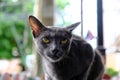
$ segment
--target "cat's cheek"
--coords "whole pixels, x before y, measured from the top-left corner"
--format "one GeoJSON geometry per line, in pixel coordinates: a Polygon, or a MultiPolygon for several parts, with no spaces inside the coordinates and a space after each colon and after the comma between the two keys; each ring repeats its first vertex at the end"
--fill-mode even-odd
{"type": "Polygon", "coordinates": [[[50,51],[46,50],[45,49],[43,53],[45,53],[43,55],[46,60],[50,62],[56,62],[57,58],[55,59],[53,58],[55,57],[51,55],[50,51]]]}
{"type": "Polygon", "coordinates": [[[42,50],[43,54],[44,57],[47,58],[48,50],[44,49],[46,50],[42,50]]]}
{"type": "Polygon", "coordinates": [[[62,50],[64,50],[64,52],[68,52],[67,51],[69,47],[69,44],[65,44],[67,45],[62,45],[62,50]]]}

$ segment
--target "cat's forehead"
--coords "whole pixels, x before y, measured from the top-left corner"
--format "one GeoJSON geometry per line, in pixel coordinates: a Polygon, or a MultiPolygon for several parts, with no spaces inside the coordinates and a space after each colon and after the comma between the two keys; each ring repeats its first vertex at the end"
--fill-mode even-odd
{"type": "Polygon", "coordinates": [[[46,26],[48,29],[58,31],[65,31],[65,29],[60,27],[54,26],[46,26]]]}
{"type": "Polygon", "coordinates": [[[48,27],[48,29],[43,32],[43,35],[46,36],[66,36],[70,35],[70,32],[64,29],[65,28],[53,27],[48,27]]]}
{"type": "Polygon", "coordinates": [[[65,28],[55,27],[47,27],[48,29],[48,31],[56,33],[54,32],[65,32],[63,33],[68,32],[65,28]]]}

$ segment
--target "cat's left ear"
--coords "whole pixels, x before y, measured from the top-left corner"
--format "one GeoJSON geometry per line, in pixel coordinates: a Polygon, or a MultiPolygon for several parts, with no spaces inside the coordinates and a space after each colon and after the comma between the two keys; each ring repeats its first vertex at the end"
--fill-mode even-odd
{"type": "Polygon", "coordinates": [[[80,23],[81,22],[78,22],[73,24],[69,26],[68,25],[66,29],[69,31],[73,31],[80,23]]]}
{"type": "Polygon", "coordinates": [[[33,32],[34,37],[38,36],[41,31],[42,30],[47,28],[37,19],[37,18],[33,16],[29,16],[29,23],[31,28],[33,32]]]}

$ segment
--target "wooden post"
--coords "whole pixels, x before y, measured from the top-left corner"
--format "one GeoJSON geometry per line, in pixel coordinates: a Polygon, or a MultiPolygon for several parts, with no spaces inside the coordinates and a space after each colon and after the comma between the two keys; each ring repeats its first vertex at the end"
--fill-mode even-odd
{"type": "Polygon", "coordinates": [[[42,20],[45,25],[49,26],[53,26],[54,24],[54,0],[43,0],[42,9],[42,20]]]}
{"type": "Polygon", "coordinates": [[[42,4],[44,0],[35,0],[34,8],[33,15],[39,19],[41,22],[42,20],[42,4]]]}
{"type": "MultiPolygon", "coordinates": [[[[34,10],[33,15],[39,19],[44,25],[49,26],[53,26],[54,24],[54,0],[35,0],[34,10]]],[[[36,54],[36,60],[37,58],[36,65],[36,74],[39,78],[39,76],[43,77],[43,75],[41,63],[41,59],[39,54],[36,54]]]]}
{"type": "Polygon", "coordinates": [[[53,26],[54,24],[54,0],[35,0],[34,13],[33,12],[34,16],[35,16],[46,25],[49,26],[53,26]]]}

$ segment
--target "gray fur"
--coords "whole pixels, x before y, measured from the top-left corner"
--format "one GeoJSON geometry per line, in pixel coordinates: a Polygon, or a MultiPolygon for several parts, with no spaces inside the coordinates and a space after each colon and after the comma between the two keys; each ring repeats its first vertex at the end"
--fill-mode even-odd
{"type": "Polygon", "coordinates": [[[38,54],[42,57],[43,67],[45,76],[45,80],[100,80],[103,74],[104,70],[104,65],[102,61],[102,58],[98,52],[94,52],[90,44],[89,44],[83,39],[82,38],[72,34],[72,30],[78,25],[79,25],[79,22],[71,25],[66,28],[58,28],[56,27],[48,28],[41,24],[35,17],[31,16],[30,15],[29,20],[30,24],[33,31],[34,40],[36,44],[38,54]],[[43,38],[47,38],[51,41],[50,42],[46,44],[44,43],[43,42],[43,38]],[[61,41],[65,39],[67,39],[67,43],[65,44],[61,44],[61,41]],[[94,70],[95,69],[97,70],[94,70]]]}

